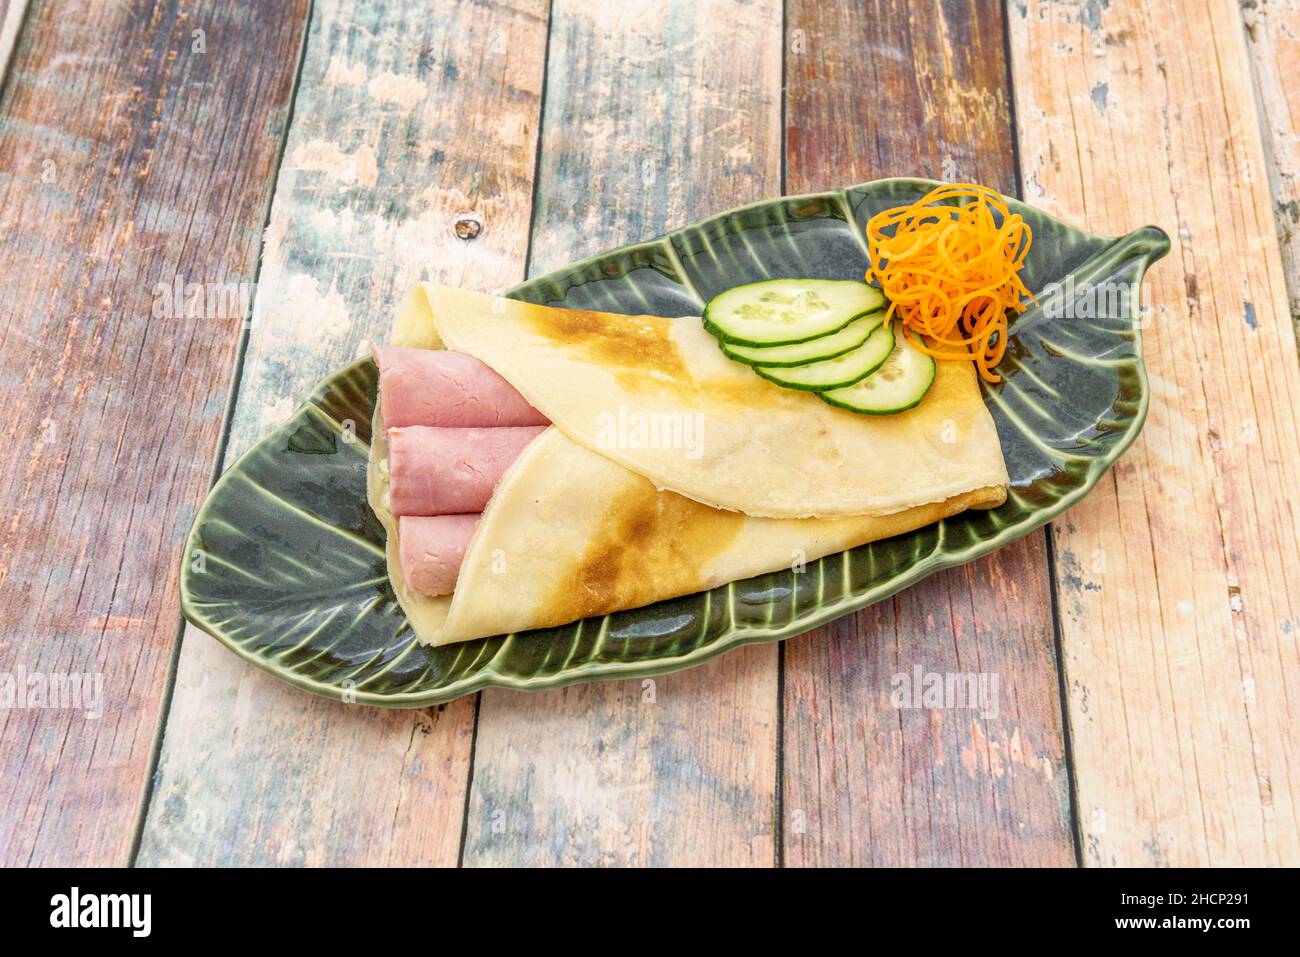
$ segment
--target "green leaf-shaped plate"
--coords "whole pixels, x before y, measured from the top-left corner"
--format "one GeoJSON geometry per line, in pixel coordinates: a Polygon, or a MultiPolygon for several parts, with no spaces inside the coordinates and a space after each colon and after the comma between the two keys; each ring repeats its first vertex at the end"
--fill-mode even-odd
{"type": "MultiPolygon", "coordinates": [[[[911,533],[822,559],[799,573],[782,570],[701,593],[562,627],[435,648],[417,645],[386,579],[383,530],[365,503],[365,470],[377,372],[369,359],[356,362],[325,380],[288,422],[256,445],[219,479],[197,516],[181,569],[184,616],[250,662],[301,688],[333,697],[386,706],[426,706],[485,688],[541,689],[597,679],[638,677],[692,666],[739,645],[787,638],[888,596],[942,568],[972,560],[1032,531],[1080,499],[1134,439],[1145,418],[1149,393],[1142,365],[1136,290],[1147,267],[1169,250],[1168,236],[1151,226],[1117,239],[1089,235],[1013,200],[1035,234],[1024,277],[1042,301],[1014,321],[1001,383],[985,390],[1013,482],[1007,503],[993,511],[972,511],[911,533]]],[[[889,178],[845,190],[765,201],[709,218],[651,242],[621,248],[521,284],[509,295],[532,302],[623,313],[697,315],[708,298],[731,286],[774,277],[860,278],[866,266],[861,227],[873,212],[918,198],[935,184],[928,181],[889,178]]]]}

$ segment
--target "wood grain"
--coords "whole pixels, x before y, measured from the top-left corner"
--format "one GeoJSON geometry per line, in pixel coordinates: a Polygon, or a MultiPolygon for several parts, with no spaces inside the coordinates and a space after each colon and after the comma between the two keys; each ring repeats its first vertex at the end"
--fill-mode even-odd
{"type": "MultiPolygon", "coordinates": [[[[290,413],[317,380],[386,337],[397,300],[413,282],[425,278],[491,291],[523,280],[546,37],[545,0],[508,3],[452,2],[430,11],[406,4],[321,0],[315,3],[297,100],[263,254],[263,267],[230,437],[227,463],[290,413]],[[456,238],[454,223],[465,213],[479,218],[483,229],[472,242],[456,238]]],[[[186,631],[155,791],[138,857],[141,864],[455,864],[459,847],[474,717],[472,697],[432,710],[397,712],[351,707],[305,695],[249,667],[192,627],[186,631]]]]}
{"type": "MultiPolygon", "coordinates": [[[[604,683],[533,695],[491,691],[482,698],[464,855],[466,865],[517,864],[766,865],[773,864],[778,656],[769,645],[733,653],[708,666],[647,681],[604,683]]],[[[547,93],[530,273],[537,273],[747,201],[776,194],[780,187],[780,4],[773,0],[603,4],[558,0],[553,5],[547,93]]]]}
{"type": "Polygon", "coordinates": [[[99,708],[4,709],[0,716],[0,855],[6,864],[121,865],[128,861],[177,634],[176,568],[183,535],[209,481],[243,315],[231,310],[191,317],[154,316],[155,284],[174,280],[221,283],[253,274],[306,16],[305,3],[284,4],[256,15],[238,3],[211,3],[198,15],[176,5],[32,3],[0,105],[0,399],[6,409],[0,465],[0,674],[98,677],[102,684],[102,717],[87,717],[99,708]],[[205,31],[205,50],[195,49],[195,30],[205,31]]]}
{"type": "MultiPolygon", "coordinates": [[[[1074,863],[1046,550],[1044,536],[1034,535],[968,566],[937,574],[890,600],[785,644],[782,856],[789,865],[1068,865],[1074,863]],[[911,678],[918,667],[922,674],[984,675],[990,693],[997,680],[996,708],[897,708],[890,702],[897,674],[911,678]]],[[[1011,193],[1016,186],[1001,7],[991,0],[965,4],[926,2],[826,3],[792,0],[787,11],[787,186],[789,193],[842,186],[878,177],[914,175],[979,181],[1011,193]]]]}
{"type": "Polygon", "coordinates": [[[1300,87],[1295,80],[1300,74],[1300,0],[1246,0],[1241,6],[1263,138],[1263,147],[1289,293],[1289,308],[1293,323],[1300,336],[1300,87]]]}
{"type": "Polygon", "coordinates": [[[1096,232],[1117,233],[1149,221],[1164,226],[1174,238],[1173,252],[1149,277],[1150,324],[1143,337],[1153,399],[1145,431],[1106,481],[1056,527],[1062,638],[1085,864],[1093,865],[1294,865],[1300,858],[1300,766],[1293,754],[1299,720],[1300,553],[1300,443],[1295,414],[1300,405],[1300,375],[1242,21],[1235,3],[1062,4],[1034,1],[1012,6],[1010,21],[1018,128],[1028,199],[1096,232]]]}

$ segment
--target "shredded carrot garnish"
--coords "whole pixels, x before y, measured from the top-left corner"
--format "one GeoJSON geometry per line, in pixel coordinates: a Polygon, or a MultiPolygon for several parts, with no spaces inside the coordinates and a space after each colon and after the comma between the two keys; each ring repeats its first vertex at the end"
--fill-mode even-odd
{"type": "Polygon", "coordinates": [[[1011,213],[1001,195],[976,184],[961,183],[938,186],[913,204],[886,209],[870,218],[865,229],[870,261],[866,279],[878,282],[890,303],[887,318],[899,317],[910,344],[937,359],[973,361],[982,379],[991,382],[1001,381],[993,369],[1003,357],[1007,342],[1008,312],[1021,313],[1034,298],[1018,277],[1033,239],[1030,228],[1020,215],[1011,213]]]}

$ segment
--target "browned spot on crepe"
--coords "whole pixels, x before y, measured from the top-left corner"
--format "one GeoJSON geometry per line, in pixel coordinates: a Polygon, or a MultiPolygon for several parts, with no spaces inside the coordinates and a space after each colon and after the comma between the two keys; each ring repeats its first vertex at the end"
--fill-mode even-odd
{"type": "MultiPolygon", "coordinates": [[[[547,627],[708,589],[722,582],[710,580],[706,570],[714,559],[732,545],[747,518],[741,513],[716,509],[671,492],[659,492],[647,481],[611,502],[606,525],[574,564],[556,580],[560,583],[540,607],[536,627],[547,627]]],[[[837,544],[833,551],[900,534],[972,508],[993,508],[1005,501],[1005,488],[989,486],[888,516],[844,520],[840,534],[849,539],[837,544]]],[[[816,519],[787,520],[809,523],[809,540],[815,539],[820,521],[816,519]]]]}
{"type": "Polygon", "coordinates": [[[614,321],[606,314],[576,310],[548,309],[527,311],[527,321],[537,333],[582,355],[591,360],[614,369],[657,370],[670,376],[674,382],[687,383],[690,379],[689,371],[670,335],[670,320],[651,316],[626,317],[626,321],[614,321]]]}
{"type": "Polygon", "coordinates": [[[699,320],[666,318],[645,315],[626,317],[578,310],[548,309],[527,311],[525,319],[536,333],[611,372],[622,385],[634,391],[652,389],[674,392],[680,395],[703,396],[711,403],[725,401],[751,409],[758,405],[771,406],[818,400],[806,393],[784,390],[745,370],[752,380],[695,380],[671,335],[673,323],[699,320]]]}
{"type": "Polygon", "coordinates": [[[705,566],[732,543],[747,517],[740,513],[716,509],[670,492],[660,492],[647,480],[610,502],[608,520],[597,537],[592,540],[543,606],[538,619],[549,625],[597,615],[711,587],[705,576],[705,566]]]}

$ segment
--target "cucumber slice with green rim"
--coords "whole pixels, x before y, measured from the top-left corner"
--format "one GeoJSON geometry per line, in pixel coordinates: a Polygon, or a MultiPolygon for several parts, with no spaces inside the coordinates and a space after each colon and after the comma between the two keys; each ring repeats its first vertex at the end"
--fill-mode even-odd
{"type": "Polygon", "coordinates": [[[912,346],[900,328],[895,331],[893,349],[885,361],[874,373],[847,387],[820,392],[820,397],[832,405],[860,413],[880,415],[902,412],[919,404],[932,386],[936,373],[936,360],[912,346]]]}
{"type": "Polygon", "coordinates": [[[771,368],[785,368],[807,364],[841,356],[863,345],[870,336],[884,322],[884,311],[878,311],[852,321],[841,330],[803,343],[762,347],[745,346],[722,343],[722,351],[734,360],[750,365],[771,368]]]}
{"type": "Polygon", "coordinates": [[[705,328],[723,342],[735,345],[761,347],[805,342],[841,330],[856,318],[877,311],[883,306],[884,296],[879,290],[858,280],[776,279],[733,287],[714,297],[705,307],[703,318],[705,328]]]}
{"type": "Polygon", "coordinates": [[[754,367],[754,371],[762,377],[788,388],[817,392],[847,386],[869,376],[886,361],[892,351],[894,335],[890,325],[882,324],[856,349],[836,358],[789,368],[754,367]]]}

